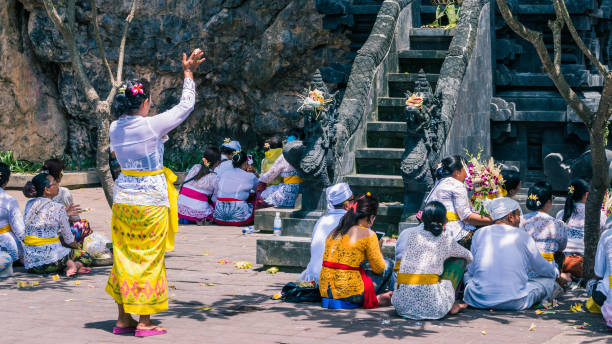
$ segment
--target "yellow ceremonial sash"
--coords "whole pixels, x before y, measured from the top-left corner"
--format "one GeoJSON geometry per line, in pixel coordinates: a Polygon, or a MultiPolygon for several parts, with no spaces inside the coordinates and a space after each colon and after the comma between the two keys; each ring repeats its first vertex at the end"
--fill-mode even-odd
{"type": "Polygon", "coordinates": [[[0,229],[0,234],[2,234],[7,233],[11,231],[11,227],[10,224],[7,224],[7,225],[1,228],[0,229]]]}
{"type": "Polygon", "coordinates": [[[542,256],[549,262],[550,262],[554,261],[554,254],[552,253],[541,253],[542,256]]]}
{"type": "Polygon", "coordinates": [[[166,236],[166,252],[170,252],[174,250],[175,235],[178,231],[178,192],[174,185],[178,177],[167,167],[163,167],[163,170],[149,171],[121,170],[124,175],[138,177],[157,175],[163,173],[165,176],[167,184],[168,198],[170,206],[169,219],[169,229],[166,236]]]}
{"type": "Polygon", "coordinates": [[[26,235],[24,241],[25,245],[30,246],[39,246],[51,244],[56,243],[60,243],[59,237],[51,238],[39,238],[34,236],[30,236],[26,235]]]}
{"type": "Polygon", "coordinates": [[[418,285],[437,284],[439,280],[439,276],[435,274],[417,274],[401,273],[397,273],[397,281],[398,285],[404,284],[409,285],[418,285]]]}
{"type": "Polygon", "coordinates": [[[446,215],[448,221],[460,221],[460,218],[458,214],[456,213],[451,212],[447,212],[446,215]]]}
{"type": "Polygon", "coordinates": [[[298,176],[290,176],[288,177],[283,177],[283,183],[286,184],[302,184],[302,179],[298,176]]]}
{"type": "Polygon", "coordinates": [[[397,273],[399,273],[401,262],[402,259],[401,258],[397,260],[394,266],[393,271],[397,273]]]}
{"type": "Polygon", "coordinates": [[[609,285],[612,290],[612,275],[609,275],[609,285]]]}

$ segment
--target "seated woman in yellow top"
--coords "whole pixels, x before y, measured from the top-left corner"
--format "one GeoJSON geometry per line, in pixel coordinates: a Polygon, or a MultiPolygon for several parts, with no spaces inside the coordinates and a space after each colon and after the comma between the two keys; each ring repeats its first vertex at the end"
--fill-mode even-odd
{"type": "Polygon", "coordinates": [[[393,263],[385,261],[380,248],[380,244],[375,233],[370,229],[373,224],[378,208],[378,202],[369,192],[356,200],[348,209],[338,227],[332,231],[326,241],[325,251],[323,257],[323,265],[320,275],[319,288],[323,301],[322,305],[326,308],[356,308],[360,306],[364,308],[373,308],[390,305],[391,292],[385,292],[389,285],[392,273],[393,263]]]}

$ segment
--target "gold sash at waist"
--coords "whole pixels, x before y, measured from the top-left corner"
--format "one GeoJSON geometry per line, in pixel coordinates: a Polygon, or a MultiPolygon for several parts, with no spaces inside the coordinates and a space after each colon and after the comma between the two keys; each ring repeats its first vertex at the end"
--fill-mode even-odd
{"type": "Polygon", "coordinates": [[[11,227],[10,224],[7,224],[7,225],[1,228],[0,229],[0,234],[2,234],[7,233],[11,231],[11,227]]]}
{"type": "Polygon", "coordinates": [[[541,253],[542,256],[549,262],[550,262],[554,261],[554,254],[552,253],[541,253]]]}
{"type": "Polygon", "coordinates": [[[283,183],[286,184],[302,184],[302,179],[298,176],[290,176],[288,177],[283,177],[283,183]]]}
{"type": "Polygon", "coordinates": [[[458,214],[456,213],[451,212],[447,212],[446,215],[448,221],[460,221],[460,218],[458,214]]]}
{"type": "Polygon", "coordinates": [[[51,238],[40,238],[33,236],[27,236],[26,234],[24,241],[25,245],[32,246],[39,246],[51,244],[60,242],[59,237],[51,238]]]}
{"type": "Polygon", "coordinates": [[[397,273],[397,281],[398,285],[404,284],[409,285],[418,285],[437,284],[439,280],[439,276],[434,274],[419,274],[397,273]]]}

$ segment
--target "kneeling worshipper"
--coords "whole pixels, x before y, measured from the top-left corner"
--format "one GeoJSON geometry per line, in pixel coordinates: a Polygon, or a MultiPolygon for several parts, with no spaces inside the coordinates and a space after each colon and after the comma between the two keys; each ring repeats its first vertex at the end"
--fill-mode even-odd
{"type": "MultiPolygon", "coordinates": [[[[574,279],[579,280],[583,277],[584,245],[585,204],[588,197],[589,183],[583,179],[577,178],[570,183],[568,190],[568,195],[563,209],[557,213],[556,218],[562,221],[566,224],[568,238],[566,247],[564,251],[565,257],[562,268],[561,278],[568,282],[572,282],[574,279]]],[[[600,216],[600,234],[606,229],[606,217],[603,211],[600,216]]]]}
{"type": "Polygon", "coordinates": [[[455,258],[463,259],[467,265],[472,261],[472,253],[457,243],[452,236],[446,234],[445,227],[447,222],[446,215],[446,208],[440,202],[434,201],[427,204],[423,209],[422,218],[423,223],[414,229],[404,230],[405,236],[403,252],[397,277],[397,286],[392,296],[391,301],[397,312],[401,316],[416,320],[429,319],[439,319],[450,313],[455,314],[468,306],[455,301],[455,290],[463,275],[463,270],[452,280],[445,277],[443,273],[446,259],[455,258]]]}
{"type": "Polygon", "coordinates": [[[80,273],[87,273],[91,271],[89,267],[93,261],[90,255],[77,244],[70,228],[68,217],[76,214],[79,208],[72,208],[67,212],[66,208],[61,204],[53,201],[59,192],[59,184],[52,176],[46,173],[40,173],[24,186],[23,192],[26,197],[35,198],[27,202],[25,209],[24,223],[25,227],[24,248],[24,266],[29,273],[44,274],[60,273],[65,271],[67,277],[80,273]],[[61,235],[64,245],[60,241],[61,235]]]}
{"type": "Polygon", "coordinates": [[[510,198],[503,197],[492,200],[487,207],[495,224],[479,229],[473,236],[471,251],[474,258],[473,262],[469,265],[465,276],[466,284],[464,295],[464,301],[474,308],[489,308],[501,310],[523,310],[550,298],[558,285],[555,280],[556,274],[555,269],[540,253],[533,238],[526,232],[518,228],[520,223],[520,207],[518,203],[510,198]],[[531,271],[533,277],[528,277],[531,271]]]}
{"type": "Polygon", "coordinates": [[[4,191],[4,187],[8,184],[11,172],[9,166],[0,162],[0,278],[10,277],[13,273],[13,263],[23,258],[23,247],[22,243],[25,236],[25,231],[23,219],[17,200],[4,191]]]}
{"type": "Polygon", "coordinates": [[[519,227],[524,230],[532,236],[542,256],[553,265],[559,275],[560,265],[555,262],[555,256],[560,257],[561,265],[563,261],[563,252],[567,243],[567,232],[565,223],[553,217],[548,214],[552,208],[553,197],[551,185],[545,182],[539,182],[529,188],[526,206],[531,212],[523,216],[519,227]]]}
{"type": "Polygon", "coordinates": [[[382,243],[371,229],[378,210],[378,200],[368,192],[352,203],[338,226],[329,235],[326,242],[319,282],[319,290],[322,295],[322,307],[335,309],[362,307],[368,309],[390,305],[391,291],[387,292],[391,278],[393,263],[385,261],[380,248],[382,243]]]}
{"type": "Polygon", "coordinates": [[[512,198],[520,192],[522,185],[520,178],[520,174],[518,171],[505,169],[501,171],[501,175],[504,181],[502,191],[502,196],[512,198]]]}
{"type": "MultiPolygon", "coordinates": [[[[67,210],[80,206],[74,204],[72,195],[67,187],[62,187],[61,182],[65,165],[63,161],[59,159],[50,159],[45,161],[41,172],[47,173],[54,177],[59,185],[59,191],[58,196],[54,197],[53,201],[64,205],[67,210]]],[[[71,226],[71,230],[77,243],[82,244],[85,238],[93,232],[88,221],[80,218],[81,217],[77,214],[69,217],[69,221],[71,226]]]]}
{"type": "Polygon", "coordinates": [[[253,222],[254,214],[254,200],[250,201],[251,196],[254,195],[258,182],[257,176],[251,172],[247,172],[250,168],[247,157],[245,152],[240,151],[235,153],[232,158],[232,168],[224,172],[219,179],[218,194],[214,212],[214,220],[217,224],[229,226],[239,226],[248,225],[253,222]]]}
{"type": "Polygon", "coordinates": [[[220,164],[220,157],[219,150],[214,147],[206,150],[203,154],[202,163],[194,165],[185,177],[178,199],[178,211],[179,223],[184,224],[196,223],[200,224],[204,221],[213,222],[213,217],[214,207],[212,201],[212,196],[216,193],[218,186],[218,177],[214,170],[220,164]]]}
{"type": "Polygon", "coordinates": [[[587,309],[593,313],[602,313],[608,328],[612,329],[612,241],[612,229],[607,229],[601,236],[597,248],[594,267],[594,274],[599,281],[594,285],[594,289],[591,296],[587,302],[587,309]]]}
{"type": "Polygon", "coordinates": [[[236,152],[241,151],[241,144],[237,141],[233,141],[227,137],[224,142],[220,147],[221,157],[221,161],[219,165],[214,169],[214,173],[215,172],[219,178],[227,171],[233,168],[231,159],[236,152]]]}
{"type": "MultiPolygon", "coordinates": [[[[272,167],[276,161],[282,154],[282,142],[281,138],[277,136],[273,136],[267,140],[264,144],[264,157],[261,163],[261,173],[264,174],[268,172],[272,167]]],[[[282,177],[278,175],[275,179],[267,183],[267,186],[277,185],[282,182],[282,177]]]]}
{"type": "Polygon", "coordinates": [[[447,231],[452,236],[463,246],[469,250],[472,236],[476,230],[476,226],[483,226],[491,224],[491,219],[474,212],[468,195],[468,191],[464,183],[466,176],[466,171],[464,162],[462,158],[458,156],[450,156],[442,160],[440,166],[436,172],[437,181],[426,199],[424,203],[432,201],[437,201],[443,204],[447,210],[447,231]]]}
{"type": "Polygon", "coordinates": [[[327,213],[320,218],[316,223],[313,230],[310,247],[310,260],[307,267],[300,276],[299,280],[307,282],[314,281],[318,284],[320,273],[322,268],[323,256],[325,248],[326,240],[331,232],[338,226],[341,220],[346,213],[348,207],[353,199],[353,194],[348,184],[344,183],[339,183],[326,188],[327,213]]]}
{"type": "Polygon", "coordinates": [[[276,207],[286,207],[291,208],[295,206],[295,202],[303,180],[299,176],[298,171],[291,165],[287,161],[282,154],[281,154],[268,171],[260,176],[259,182],[267,185],[266,189],[261,194],[261,198],[266,205],[276,207]],[[273,182],[278,176],[282,177],[282,182],[277,185],[268,185],[269,182],[273,182]]]}
{"type": "Polygon", "coordinates": [[[129,79],[115,97],[113,105],[118,119],[110,124],[110,143],[121,167],[121,172],[114,185],[112,216],[113,266],[105,289],[118,305],[118,317],[113,330],[114,334],[133,334],[138,337],[164,334],[167,330],[153,323],[150,315],[168,310],[168,298],[165,262],[165,252],[173,252],[175,235],[178,231],[178,212],[177,205],[178,193],[174,186],[177,176],[163,164],[164,144],[167,134],[186,120],[194,108],[196,99],[196,88],[192,72],[204,61],[201,49],[195,49],[188,59],[183,53],[182,61],[184,80],[181,98],[177,105],[160,114],[149,116],[151,104],[149,82],[145,79],[129,79]],[[130,314],[141,315],[137,323],[130,314]]]}

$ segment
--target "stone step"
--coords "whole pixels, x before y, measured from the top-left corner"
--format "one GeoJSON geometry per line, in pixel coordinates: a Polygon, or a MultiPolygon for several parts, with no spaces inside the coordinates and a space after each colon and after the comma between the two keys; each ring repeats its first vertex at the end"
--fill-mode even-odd
{"type": "Polygon", "coordinates": [[[406,60],[407,59],[417,59],[422,60],[420,59],[431,60],[444,60],[448,54],[448,50],[423,50],[412,49],[408,50],[402,50],[398,52],[398,56],[400,60],[402,59],[406,60]]]}
{"type": "Polygon", "coordinates": [[[564,111],[516,111],[510,119],[511,121],[524,122],[567,122],[567,113],[564,111]]]}
{"type": "MultiPolygon", "coordinates": [[[[302,267],[306,267],[310,259],[310,238],[296,237],[276,237],[270,235],[257,239],[256,250],[256,263],[266,266],[279,266],[302,267]]],[[[384,244],[381,251],[385,257],[394,260],[395,254],[395,243],[391,244],[384,244]]]]}
{"type": "Polygon", "coordinates": [[[367,122],[367,146],[373,148],[404,148],[404,138],[406,130],[406,122],[386,122],[376,121],[376,122],[367,122]]]}
{"type": "Polygon", "coordinates": [[[378,14],[378,12],[381,6],[381,4],[354,4],[349,7],[349,11],[348,12],[349,14],[358,15],[374,15],[378,14]]]}
{"type": "MultiPolygon", "coordinates": [[[[512,74],[512,78],[507,82],[502,79],[504,78],[496,78],[496,85],[504,87],[527,87],[531,88],[538,87],[554,88],[556,86],[554,84],[548,75],[543,73],[533,73],[529,72],[521,73],[517,72],[512,74]]],[[[577,87],[581,85],[580,78],[576,78],[574,74],[570,74],[564,73],[568,82],[571,87],[577,87]]]]}
{"type": "Polygon", "coordinates": [[[365,194],[366,192],[370,192],[381,202],[403,202],[403,181],[401,175],[387,175],[365,174],[355,174],[353,175],[345,176],[344,181],[348,183],[353,191],[354,194],[365,194]]]}
{"type": "Polygon", "coordinates": [[[453,37],[455,33],[455,29],[429,28],[412,28],[410,31],[410,48],[417,50],[448,50],[453,37]]]}
{"type": "Polygon", "coordinates": [[[356,166],[356,170],[358,174],[362,173],[366,173],[386,175],[400,175],[401,173],[400,167],[401,163],[401,159],[404,152],[404,148],[362,148],[357,150],[355,154],[356,166]]]}
{"type": "Polygon", "coordinates": [[[425,73],[435,74],[439,72],[447,54],[447,51],[443,50],[405,50],[399,52],[399,57],[398,62],[399,66],[398,71],[401,73],[418,73],[422,68],[425,73]]]}
{"type": "Polygon", "coordinates": [[[557,92],[551,91],[508,91],[506,92],[498,92],[496,96],[501,98],[508,102],[514,102],[516,106],[516,110],[523,111],[532,111],[536,110],[551,111],[566,111],[567,105],[563,99],[557,92]]]}
{"type": "MultiPolygon", "coordinates": [[[[318,219],[325,214],[325,211],[314,211],[306,212],[299,210],[291,210],[271,208],[266,208],[255,211],[255,229],[263,233],[271,233],[273,230],[273,224],[276,211],[280,211],[283,227],[281,236],[309,237],[310,238],[315,225],[318,219]]],[[[398,203],[381,203],[378,210],[375,226],[377,231],[385,232],[389,236],[393,235],[398,233],[398,224],[401,219],[403,205],[398,203]]],[[[361,194],[355,193],[357,196],[361,194]]]]}
{"type": "MultiPolygon", "coordinates": [[[[407,90],[413,92],[415,86],[415,82],[418,78],[418,73],[388,73],[389,95],[391,97],[404,97],[407,90]]],[[[427,80],[430,84],[433,90],[435,90],[437,82],[439,78],[439,73],[427,73],[426,76],[427,80]]]]}
{"type": "Polygon", "coordinates": [[[378,97],[377,99],[378,103],[377,108],[377,116],[379,121],[401,122],[405,121],[405,97],[378,97]]]}

